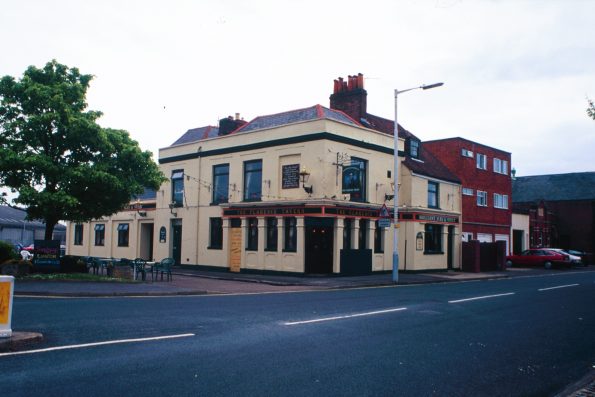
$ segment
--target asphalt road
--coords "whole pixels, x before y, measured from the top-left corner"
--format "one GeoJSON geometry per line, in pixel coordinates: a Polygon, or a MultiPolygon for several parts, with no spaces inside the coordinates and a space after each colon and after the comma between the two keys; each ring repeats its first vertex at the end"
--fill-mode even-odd
{"type": "Polygon", "coordinates": [[[546,276],[487,281],[346,290],[253,295],[176,297],[43,299],[16,297],[13,315],[13,330],[43,332],[45,341],[31,349],[54,349],[10,355],[0,354],[1,396],[139,396],[162,395],[191,396],[367,395],[440,396],[545,396],[554,394],[592,370],[595,363],[595,272],[553,272],[546,276]],[[169,337],[155,340],[145,338],[169,337]]]}

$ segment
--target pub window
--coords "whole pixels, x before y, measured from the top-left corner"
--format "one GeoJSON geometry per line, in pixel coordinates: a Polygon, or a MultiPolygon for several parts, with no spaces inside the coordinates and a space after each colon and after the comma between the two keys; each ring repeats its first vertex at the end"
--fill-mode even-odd
{"type": "Polygon", "coordinates": [[[248,218],[247,220],[248,224],[247,237],[246,250],[254,251],[258,250],[258,218],[248,218]]]}
{"type": "Polygon", "coordinates": [[[428,182],[428,207],[431,208],[439,208],[439,184],[435,182],[429,181],[428,182]]]}
{"type": "Polygon", "coordinates": [[[266,217],[266,251],[277,251],[278,234],[277,223],[277,218],[273,217],[266,217]]]}
{"type": "Polygon", "coordinates": [[[243,201],[260,201],[262,192],[262,160],[244,161],[244,173],[243,196],[243,201]]]}
{"type": "Polygon", "coordinates": [[[228,203],[229,191],[229,164],[222,164],[213,166],[213,183],[212,202],[213,204],[224,203],[228,203]]]}
{"type": "Polygon", "coordinates": [[[424,254],[442,254],[442,225],[430,224],[425,224],[425,241],[424,254]]]}
{"type": "Polygon", "coordinates": [[[184,170],[176,170],[172,172],[171,180],[172,192],[171,202],[174,206],[179,207],[183,206],[184,186],[184,180],[183,178],[184,174],[184,170]]]}
{"type": "Polygon", "coordinates": [[[374,252],[377,253],[383,253],[384,251],[384,228],[379,227],[379,221],[377,220],[375,221],[374,242],[374,252]]]}
{"type": "Polygon", "coordinates": [[[297,252],[297,221],[295,217],[285,217],[284,220],[284,251],[289,252],[297,252]]]}
{"type": "Polygon", "coordinates": [[[223,237],[223,225],[222,218],[216,217],[210,219],[210,236],[209,249],[222,249],[223,237]]]}
{"type": "Polygon", "coordinates": [[[353,219],[349,218],[345,219],[344,218],[343,240],[343,249],[351,249],[352,247],[352,235],[353,223],[353,219]]]}
{"type": "Polygon", "coordinates": [[[76,224],[74,227],[74,240],[73,244],[76,245],[82,245],[83,243],[83,225],[81,224],[76,224]]]}
{"type": "Polygon", "coordinates": [[[94,228],[95,232],[95,246],[104,246],[105,240],[105,224],[96,224],[94,228]]]}
{"type": "Polygon", "coordinates": [[[366,249],[367,247],[367,236],[368,220],[366,219],[360,219],[359,222],[358,240],[359,244],[358,248],[361,249],[366,249]]]}
{"type": "Polygon", "coordinates": [[[118,246],[121,247],[127,247],[129,244],[129,224],[127,223],[122,223],[117,226],[118,236],[118,246]]]}
{"type": "Polygon", "coordinates": [[[350,201],[361,202],[366,202],[366,189],[367,181],[366,177],[367,171],[367,161],[361,158],[351,157],[351,166],[359,168],[359,173],[353,173],[352,176],[356,178],[354,181],[352,181],[353,190],[350,194],[350,201]]]}

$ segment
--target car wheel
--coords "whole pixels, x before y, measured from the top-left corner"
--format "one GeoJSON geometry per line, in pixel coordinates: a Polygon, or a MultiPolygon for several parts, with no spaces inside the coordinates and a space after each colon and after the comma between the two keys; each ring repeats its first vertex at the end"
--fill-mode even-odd
{"type": "Polygon", "coordinates": [[[552,267],[552,262],[548,261],[547,260],[544,264],[545,269],[551,269],[552,267]]]}
{"type": "Polygon", "coordinates": [[[506,267],[509,268],[513,267],[513,262],[511,260],[507,260],[506,263],[506,267]]]}

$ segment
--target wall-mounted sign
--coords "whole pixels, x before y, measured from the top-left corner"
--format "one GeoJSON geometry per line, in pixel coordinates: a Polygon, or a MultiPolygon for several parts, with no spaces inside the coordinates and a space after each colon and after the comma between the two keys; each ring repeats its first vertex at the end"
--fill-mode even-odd
{"type": "Polygon", "coordinates": [[[423,249],[423,234],[422,232],[418,232],[416,235],[416,250],[418,251],[422,251],[423,249]]]}
{"type": "Polygon", "coordinates": [[[436,222],[447,223],[458,223],[458,217],[449,216],[431,215],[421,214],[417,214],[415,219],[422,221],[436,222]]]}
{"type": "Polygon", "coordinates": [[[223,209],[223,216],[267,216],[278,215],[280,216],[285,215],[290,216],[294,215],[315,214],[322,214],[322,207],[284,207],[268,208],[264,207],[262,208],[245,208],[239,209],[237,208],[223,209]]]}
{"type": "Polygon", "coordinates": [[[300,164],[291,164],[282,166],[282,189],[286,189],[299,188],[299,170],[300,164]]]}
{"type": "Polygon", "coordinates": [[[161,243],[165,243],[166,241],[166,228],[163,226],[162,226],[159,231],[159,242],[161,243]]]}

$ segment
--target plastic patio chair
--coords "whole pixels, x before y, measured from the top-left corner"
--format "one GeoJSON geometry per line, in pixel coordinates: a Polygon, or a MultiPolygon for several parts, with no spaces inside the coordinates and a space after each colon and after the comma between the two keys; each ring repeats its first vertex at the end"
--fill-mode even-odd
{"type": "MultiPolygon", "coordinates": [[[[140,273],[143,281],[146,280],[146,271],[147,273],[146,264],[146,260],[142,258],[136,258],[131,262],[131,266],[135,269],[137,278],[140,273]]],[[[151,273],[152,279],[153,281],[153,272],[151,268],[151,273]]]]}
{"type": "Polygon", "coordinates": [[[156,277],[160,272],[161,274],[161,280],[163,280],[163,274],[166,273],[167,277],[167,281],[169,281],[173,279],[171,271],[171,267],[175,264],[175,260],[172,258],[165,258],[155,265],[154,270],[155,268],[155,273],[156,277]]]}

